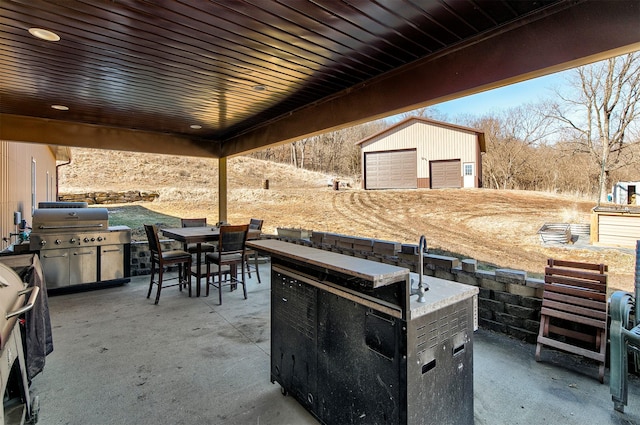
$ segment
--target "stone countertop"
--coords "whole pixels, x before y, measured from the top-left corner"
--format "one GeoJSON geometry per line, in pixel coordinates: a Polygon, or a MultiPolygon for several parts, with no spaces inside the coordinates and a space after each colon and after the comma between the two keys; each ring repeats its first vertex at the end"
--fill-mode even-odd
{"type": "MultiPolygon", "coordinates": [[[[408,320],[431,313],[432,312],[472,297],[480,292],[478,287],[473,286],[433,277],[423,275],[423,282],[428,283],[429,289],[425,294],[426,303],[418,303],[418,295],[410,296],[410,309],[408,316],[408,320]]],[[[418,273],[410,273],[413,289],[418,288],[419,277],[418,273]]]]}
{"type": "Polygon", "coordinates": [[[333,252],[282,241],[273,239],[263,240],[247,241],[247,247],[268,253],[274,256],[288,258],[333,271],[360,278],[372,282],[373,288],[380,287],[406,280],[409,274],[409,269],[360,258],[345,255],[333,252]]]}
{"type": "MultiPolygon", "coordinates": [[[[372,281],[375,288],[403,281],[410,277],[412,281],[413,288],[417,288],[419,279],[418,273],[409,273],[408,269],[404,268],[309,247],[292,243],[272,239],[270,240],[259,240],[246,242],[248,247],[274,255],[299,261],[372,281]]],[[[428,276],[423,276],[423,281],[429,285],[429,290],[425,293],[426,303],[419,303],[416,295],[410,297],[410,305],[407,314],[407,320],[422,316],[477,295],[480,291],[477,287],[428,276]]]]}

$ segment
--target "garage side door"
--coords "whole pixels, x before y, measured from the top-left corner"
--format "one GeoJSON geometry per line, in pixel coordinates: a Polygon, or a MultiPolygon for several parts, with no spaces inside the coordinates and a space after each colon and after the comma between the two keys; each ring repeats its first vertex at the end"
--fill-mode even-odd
{"type": "Polygon", "coordinates": [[[432,161],[430,164],[430,174],[431,188],[435,189],[440,188],[461,188],[461,164],[460,160],[447,160],[445,161],[432,161]]]}
{"type": "Polygon", "coordinates": [[[365,153],[365,189],[417,188],[417,162],[416,149],[408,150],[380,152],[369,152],[365,153]]]}

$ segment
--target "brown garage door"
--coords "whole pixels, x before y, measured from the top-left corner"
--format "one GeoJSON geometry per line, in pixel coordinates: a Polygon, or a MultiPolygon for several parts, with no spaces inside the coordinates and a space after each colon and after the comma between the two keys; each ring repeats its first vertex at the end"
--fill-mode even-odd
{"type": "Polygon", "coordinates": [[[431,188],[435,189],[440,188],[460,188],[462,179],[461,174],[461,165],[460,160],[448,160],[446,161],[431,161],[430,168],[431,188]]]}
{"type": "Polygon", "coordinates": [[[417,170],[416,149],[409,150],[378,152],[371,152],[365,153],[365,189],[417,188],[417,170]]]}

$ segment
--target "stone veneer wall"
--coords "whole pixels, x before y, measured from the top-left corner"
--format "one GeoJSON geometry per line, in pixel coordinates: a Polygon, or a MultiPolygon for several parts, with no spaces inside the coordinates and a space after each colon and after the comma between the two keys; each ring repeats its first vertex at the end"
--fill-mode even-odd
{"type": "MultiPolygon", "coordinates": [[[[543,280],[528,278],[525,271],[506,269],[491,271],[477,270],[477,260],[472,259],[462,260],[452,257],[427,254],[424,258],[424,275],[432,276],[451,281],[479,287],[478,308],[478,322],[481,327],[508,334],[512,336],[535,344],[539,328],[543,286],[543,280]]],[[[278,238],[286,241],[407,268],[414,272],[418,271],[418,246],[388,241],[359,238],[329,233],[313,232],[311,240],[263,234],[263,238],[278,238]]],[[[131,247],[131,276],[146,275],[150,273],[148,242],[132,242],[131,247]]],[[[163,249],[181,249],[181,244],[175,241],[161,240],[163,249]]]]}
{"type": "MultiPolygon", "coordinates": [[[[151,271],[150,254],[148,242],[144,241],[131,242],[131,259],[130,270],[131,276],[149,275],[151,271]]],[[[160,240],[162,250],[182,249],[182,244],[172,240],[160,240]]]]}

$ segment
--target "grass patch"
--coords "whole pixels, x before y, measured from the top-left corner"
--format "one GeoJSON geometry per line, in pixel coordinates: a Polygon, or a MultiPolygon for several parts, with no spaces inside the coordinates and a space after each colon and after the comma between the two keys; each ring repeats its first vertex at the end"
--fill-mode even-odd
{"type": "Polygon", "coordinates": [[[109,226],[117,226],[122,225],[130,227],[132,231],[132,241],[146,241],[146,236],[143,224],[153,224],[161,228],[180,227],[181,223],[179,217],[172,216],[155,212],[139,205],[120,205],[104,207],[108,210],[109,226]]]}

